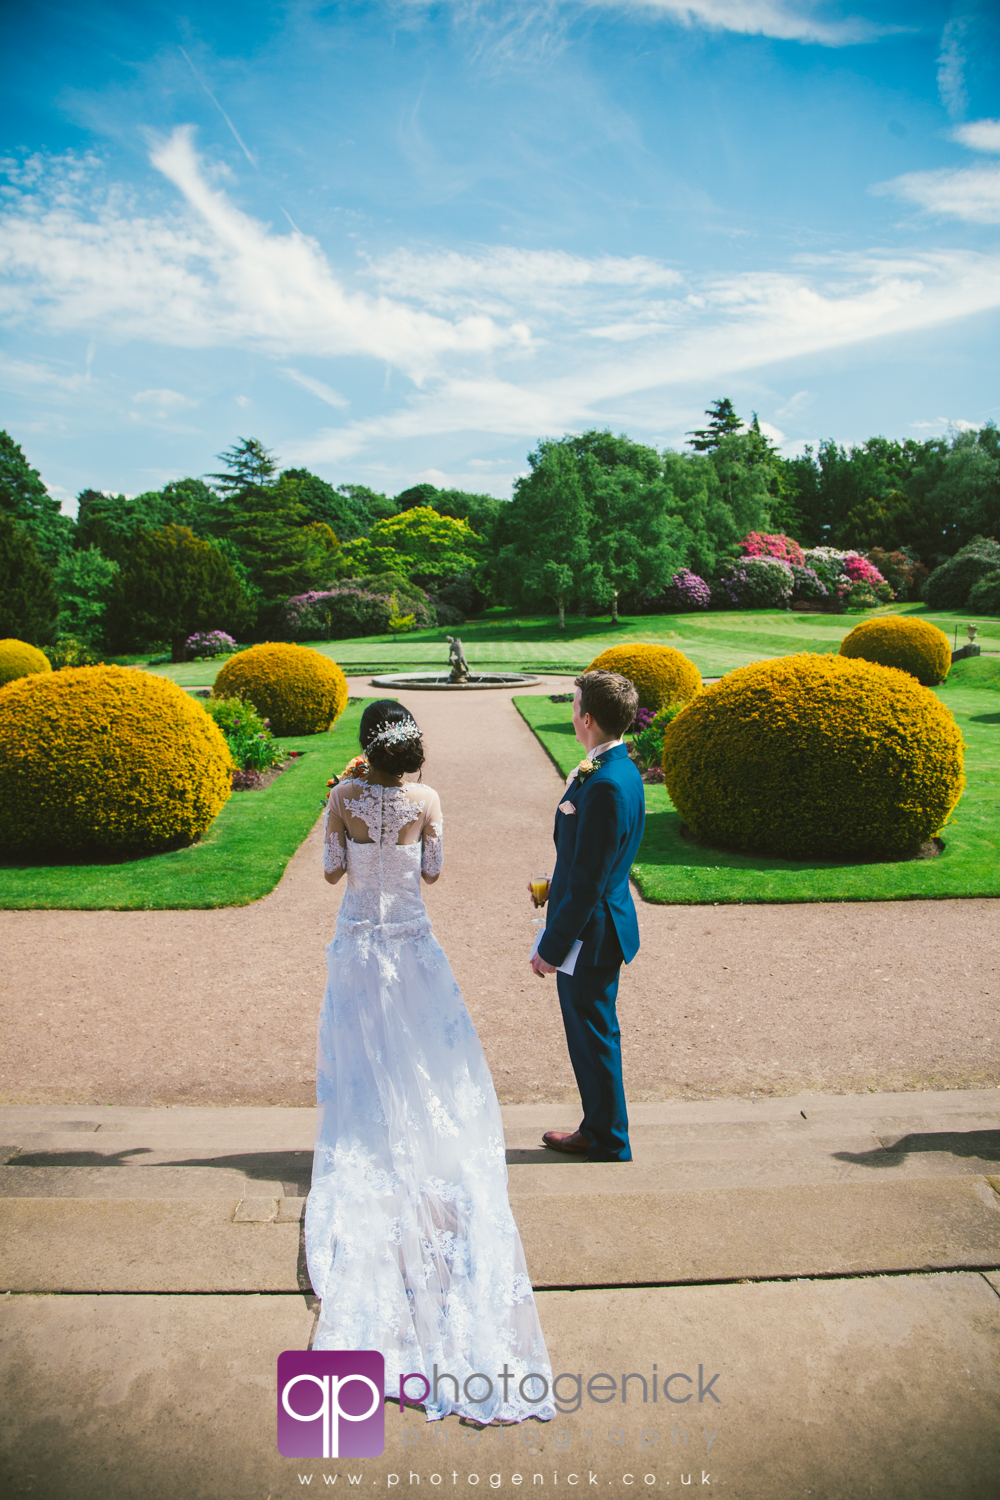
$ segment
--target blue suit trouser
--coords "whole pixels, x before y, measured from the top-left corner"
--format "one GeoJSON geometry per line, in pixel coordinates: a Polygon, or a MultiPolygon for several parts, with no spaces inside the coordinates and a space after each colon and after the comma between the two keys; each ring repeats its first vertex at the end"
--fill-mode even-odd
{"type": "Polygon", "coordinates": [[[557,987],[570,1056],[583,1106],[582,1132],[590,1139],[589,1161],[630,1161],[632,1157],[628,1136],[628,1120],[622,1077],[620,1031],[616,1011],[620,966],[589,966],[578,963],[574,975],[557,973],[557,987]]]}

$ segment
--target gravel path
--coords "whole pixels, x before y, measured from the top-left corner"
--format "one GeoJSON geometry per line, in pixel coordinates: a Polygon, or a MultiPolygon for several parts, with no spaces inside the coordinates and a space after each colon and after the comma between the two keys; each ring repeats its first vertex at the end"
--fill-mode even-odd
{"type": "MultiPolygon", "coordinates": [[[[640,1100],[719,1095],[1000,1086],[1000,903],[978,900],[788,906],[638,907],[643,948],[623,976],[619,1004],[629,1098],[640,1100]]],[[[249,907],[217,911],[141,912],[0,912],[0,998],[4,1029],[0,1098],[6,1102],[155,1104],[182,1103],[303,1105],[312,1102],[315,1023],[323,989],[324,953],[342,891],[322,880],[318,825],[271,896],[249,907]]],[[[476,1022],[503,1102],[548,1101],[567,1105],[553,1112],[552,1126],[576,1124],[576,1098],[552,981],[534,979],[525,961],[534,934],[525,883],[531,870],[552,865],[551,823],[562,780],[511,704],[510,691],[402,694],[425,730],[429,753],[424,779],[441,793],[445,813],[446,873],[427,894],[430,913],[476,1022]]],[[[539,692],[566,690],[566,679],[554,679],[539,692]]],[[[371,694],[366,680],[354,680],[351,692],[371,694]]]]}

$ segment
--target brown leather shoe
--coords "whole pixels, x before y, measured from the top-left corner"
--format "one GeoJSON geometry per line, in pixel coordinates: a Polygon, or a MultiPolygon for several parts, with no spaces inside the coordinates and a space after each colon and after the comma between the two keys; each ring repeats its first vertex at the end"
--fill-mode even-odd
{"type": "Polygon", "coordinates": [[[551,1149],[572,1155],[587,1156],[592,1142],[579,1130],[568,1133],[552,1131],[544,1133],[542,1138],[544,1145],[551,1149]]]}

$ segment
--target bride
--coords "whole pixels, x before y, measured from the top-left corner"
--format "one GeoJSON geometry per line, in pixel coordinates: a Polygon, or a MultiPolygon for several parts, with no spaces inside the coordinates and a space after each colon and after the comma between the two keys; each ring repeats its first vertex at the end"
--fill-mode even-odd
{"type": "MultiPolygon", "coordinates": [[[[311,1190],[306,1207],[305,1242],[311,1282],[322,1303],[314,1349],[378,1350],[385,1356],[386,1396],[399,1397],[399,1377],[414,1372],[432,1385],[423,1403],[430,1421],[455,1412],[483,1423],[554,1417],[550,1395],[552,1376],[517,1228],[508,1203],[504,1136],[499,1106],[481,1044],[422,900],[419,881],[436,882],[442,867],[442,816],[438,794],[422,783],[403,784],[403,774],[420,771],[425,753],[413,715],[392,699],[369,704],[361,719],[360,740],[365,759],[329,794],[324,847],[326,881],[348,880],[328,955],[328,980],[319,1022],[317,1068],[318,1125],[311,1190]]],[[[405,1394],[419,1402],[422,1383],[412,1381],[405,1394]]]]}

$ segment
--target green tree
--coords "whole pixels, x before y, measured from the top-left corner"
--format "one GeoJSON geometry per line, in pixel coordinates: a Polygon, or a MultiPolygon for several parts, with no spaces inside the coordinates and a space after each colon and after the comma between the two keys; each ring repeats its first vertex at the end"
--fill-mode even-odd
{"type": "Polygon", "coordinates": [[[173,661],[183,661],[185,641],[194,632],[221,628],[238,637],[248,625],[253,615],[240,583],[222,552],[214,544],[196,537],[188,528],[170,525],[159,530],[136,534],[127,561],[113,581],[105,614],[105,631],[112,649],[124,652],[169,641],[173,661]]]}
{"type": "Polygon", "coordinates": [[[234,446],[218,455],[225,465],[225,470],[208,475],[215,481],[215,486],[226,498],[240,497],[244,492],[264,487],[272,482],[278,467],[276,458],[259,440],[252,438],[239,438],[234,446]]]}
{"type": "Polygon", "coordinates": [[[54,586],[59,605],[57,634],[72,636],[91,648],[98,648],[102,641],[102,622],[113,582],[120,570],[116,562],[104,556],[98,547],[93,546],[67,554],[57,566],[54,577],[54,586]]]}
{"type": "Polygon", "coordinates": [[[347,483],[337,486],[337,492],[343,495],[360,511],[367,515],[367,527],[377,520],[387,519],[399,511],[396,502],[380,492],[375,492],[367,486],[347,483]]]}
{"type": "Polygon", "coordinates": [[[309,521],[324,524],[332,530],[341,543],[366,535],[374,520],[362,496],[352,497],[344,492],[344,487],[337,489],[308,470],[291,468],[282,471],[279,483],[293,493],[309,521]]]}
{"type": "Polygon", "coordinates": [[[353,574],[401,570],[423,587],[476,568],[480,560],[481,548],[480,540],[464,520],[440,515],[429,506],[417,506],[373,525],[366,539],[350,544],[343,549],[345,567],[353,574]]]}
{"type": "Polygon", "coordinates": [[[509,601],[532,606],[545,599],[556,603],[560,631],[565,628],[566,607],[580,594],[590,556],[589,540],[592,518],[574,454],[566,443],[543,441],[529,457],[530,473],[516,480],[513,499],[498,528],[499,553],[496,566],[501,594],[509,601]]]}
{"type": "MultiPolygon", "coordinates": [[[[624,593],[646,599],[665,590],[673,574],[687,563],[688,535],[682,521],[668,512],[669,494],[661,479],[645,484],[636,472],[623,468],[608,474],[601,472],[592,487],[590,499],[592,515],[589,562],[581,579],[582,595],[598,605],[609,605],[612,624],[618,624],[619,597],[624,593]]],[[[585,468],[594,461],[587,458],[585,468]]],[[[584,478],[584,489],[590,488],[584,478]]]]}
{"type": "Polygon", "coordinates": [[[1000,455],[997,451],[997,428],[991,423],[979,432],[969,431],[957,433],[942,464],[940,477],[929,493],[928,500],[940,518],[947,541],[962,547],[976,535],[995,536],[1000,532],[1000,455]]]}
{"type": "Polygon", "coordinates": [[[133,540],[139,531],[156,529],[174,523],[175,507],[159,492],[150,492],[134,497],[88,489],[82,490],[78,498],[76,544],[79,548],[98,547],[103,555],[121,563],[127,558],[133,540]]]}
{"type": "Polygon", "coordinates": [[[708,453],[714,451],[724,438],[741,432],[744,424],[737,414],[730,398],[722,398],[711,403],[705,414],[710,420],[705,428],[693,430],[688,434],[692,439],[690,446],[698,453],[708,453]]]}
{"type": "Polygon", "coordinates": [[[0,512],[26,527],[42,560],[52,567],[71,546],[73,537],[73,523],[69,517],[62,515],[59,501],[50,496],[37,470],[30,466],[20,447],[6,431],[0,430],[0,512]]]}
{"type": "Polygon", "coordinates": [[[269,605],[328,583],[338,570],[339,543],[328,523],[314,519],[299,498],[303,480],[298,472],[290,471],[276,479],[277,460],[258,440],[241,438],[234,447],[220,455],[227,469],[212,475],[222,499],[218,522],[219,540],[235,549],[255,596],[269,605]]]}
{"type": "Polygon", "coordinates": [[[58,604],[53,588],[51,570],[39,556],[34,540],[28,527],[15,521],[9,514],[0,511],[0,638],[16,638],[42,648],[51,641],[55,633],[58,604]]]}

